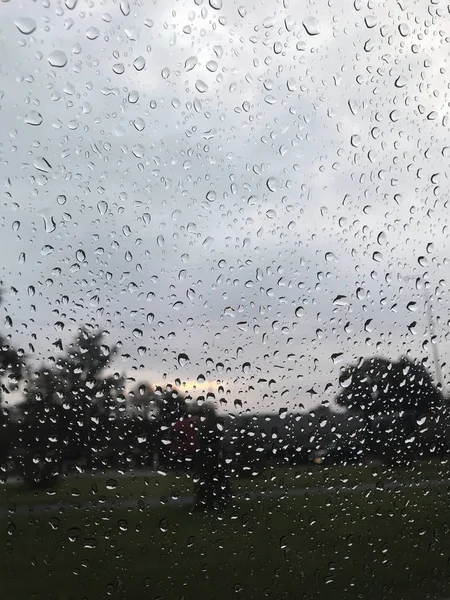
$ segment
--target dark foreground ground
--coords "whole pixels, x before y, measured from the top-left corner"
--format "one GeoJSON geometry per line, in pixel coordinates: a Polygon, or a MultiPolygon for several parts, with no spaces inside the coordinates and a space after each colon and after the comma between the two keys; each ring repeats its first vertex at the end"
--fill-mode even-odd
{"type": "Polygon", "coordinates": [[[187,506],[162,506],[144,510],[134,509],[74,510],[27,516],[13,514],[0,520],[2,557],[0,561],[0,596],[8,600],[157,599],[227,599],[231,598],[312,599],[322,598],[379,599],[384,598],[415,600],[450,596],[450,530],[449,489],[442,487],[428,490],[367,491],[359,493],[292,497],[280,500],[239,501],[223,515],[191,515],[187,506]]]}

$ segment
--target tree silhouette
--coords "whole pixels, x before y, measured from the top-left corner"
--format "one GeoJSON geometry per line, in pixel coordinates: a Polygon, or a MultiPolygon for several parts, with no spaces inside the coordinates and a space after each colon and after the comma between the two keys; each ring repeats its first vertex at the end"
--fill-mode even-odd
{"type": "Polygon", "coordinates": [[[419,415],[432,414],[443,402],[442,395],[434,385],[428,372],[422,363],[413,361],[405,356],[394,362],[379,356],[361,360],[357,365],[347,366],[342,370],[340,378],[341,390],[336,399],[337,404],[353,412],[361,414],[365,421],[366,447],[389,463],[400,465],[407,465],[412,457],[422,450],[416,425],[419,415]]]}
{"type": "MultiPolygon", "coordinates": [[[[12,451],[15,440],[15,433],[10,411],[6,405],[5,397],[10,393],[12,389],[17,389],[18,385],[22,378],[25,363],[25,359],[23,353],[17,351],[7,340],[4,336],[0,334],[0,472],[6,469],[5,464],[8,457],[12,451]]],[[[0,291],[0,305],[3,299],[1,288],[0,291]]]]}
{"type": "Polygon", "coordinates": [[[22,406],[22,426],[25,455],[23,462],[24,475],[28,481],[45,485],[49,479],[49,473],[54,477],[63,459],[75,459],[83,456],[90,461],[92,453],[108,444],[108,430],[111,426],[111,416],[117,412],[118,399],[121,395],[124,401],[123,391],[124,379],[117,374],[111,375],[104,375],[105,369],[110,366],[116,350],[103,343],[104,332],[99,331],[91,332],[85,327],[80,329],[74,341],[70,344],[67,354],[58,359],[53,367],[41,367],[31,375],[22,406]],[[50,469],[42,469],[42,464],[51,465],[50,469]],[[52,444],[47,444],[46,440],[50,440],[52,444]]]}
{"type": "Polygon", "coordinates": [[[345,367],[342,371],[340,377],[341,390],[336,399],[337,404],[354,412],[358,412],[366,416],[378,416],[396,412],[409,411],[419,414],[428,412],[442,403],[441,395],[434,385],[430,375],[422,363],[413,361],[407,357],[403,357],[394,362],[378,356],[361,360],[358,364],[345,367]]]}

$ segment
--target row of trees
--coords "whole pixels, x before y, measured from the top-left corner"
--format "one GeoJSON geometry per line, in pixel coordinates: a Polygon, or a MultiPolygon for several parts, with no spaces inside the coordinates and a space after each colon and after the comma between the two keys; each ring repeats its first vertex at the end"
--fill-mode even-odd
{"type": "MultiPolygon", "coordinates": [[[[151,466],[156,451],[163,457],[173,425],[176,421],[192,414],[196,406],[169,384],[163,389],[139,384],[130,392],[126,392],[124,375],[110,371],[118,349],[106,344],[104,332],[86,327],[80,329],[64,354],[35,370],[28,366],[24,352],[15,350],[8,340],[0,336],[0,465],[13,456],[17,467],[27,481],[34,484],[47,483],[58,475],[63,460],[80,461],[91,467],[119,466],[125,468],[132,462],[151,466]],[[21,387],[22,399],[16,406],[8,402],[8,395],[21,387]]],[[[342,369],[340,377],[340,391],[336,399],[336,404],[361,417],[365,423],[365,447],[376,454],[380,447],[389,448],[397,454],[404,452],[406,440],[418,450],[418,426],[428,414],[428,424],[440,414],[445,403],[442,393],[437,389],[423,364],[404,357],[396,362],[374,356],[342,369]]],[[[236,436],[235,454],[241,457],[247,471],[252,472],[256,460],[261,461],[258,432],[252,431],[251,424],[236,436]]]]}

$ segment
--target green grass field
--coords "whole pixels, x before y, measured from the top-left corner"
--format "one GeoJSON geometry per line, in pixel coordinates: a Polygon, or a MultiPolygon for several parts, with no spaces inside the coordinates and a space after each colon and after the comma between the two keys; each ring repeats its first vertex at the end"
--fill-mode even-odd
{"type": "Polygon", "coordinates": [[[117,509],[52,513],[35,516],[13,516],[0,520],[4,556],[0,562],[0,587],[2,598],[14,600],[173,599],[295,599],[331,598],[417,600],[450,596],[450,520],[447,491],[446,490],[379,492],[347,495],[343,493],[260,502],[239,502],[222,516],[190,514],[187,508],[168,506],[146,511],[117,509]]]}
{"type": "MultiPolygon", "coordinates": [[[[45,504],[72,503],[76,505],[86,501],[109,500],[123,500],[153,497],[175,497],[192,493],[192,484],[191,475],[184,473],[179,474],[170,473],[149,476],[137,474],[133,476],[119,477],[112,475],[100,475],[93,477],[87,473],[62,479],[55,489],[34,491],[28,489],[22,484],[11,484],[0,486],[0,508],[14,504],[45,504]]],[[[283,468],[279,467],[273,469],[267,468],[260,477],[252,478],[234,479],[232,483],[234,493],[271,490],[343,485],[347,486],[370,483],[388,483],[406,481],[421,481],[425,479],[445,479],[449,477],[449,466],[446,462],[426,461],[417,463],[412,469],[392,469],[382,466],[344,466],[283,468]]]]}

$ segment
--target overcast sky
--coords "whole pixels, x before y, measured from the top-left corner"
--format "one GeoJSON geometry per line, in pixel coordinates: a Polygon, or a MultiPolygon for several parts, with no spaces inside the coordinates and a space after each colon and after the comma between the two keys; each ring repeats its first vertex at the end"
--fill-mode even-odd
{"type": "Polygon", "coordinates": [[[122,341],[121,353],[113,367],[137,378],[159,383],[180,378],[194,394],[223,385],[229,411],[237,400],[251,410],[307,407],[334,397],[340,367],[362,356],[380,354],[394,358],[408,351],[415,358],[428,357],[423,291],[416,289],[415,277],[429,279],[442,361],[448,361],[448,165],[450,158],[448,67],[450,17],[444,2],[293,2],[237,3],[218,0],[189,2],[45,2],[8,2],[0,4],[0,78],[1,276],[5,291],[3,328],[37,365],[55,354],[54,341],[67,341],[84,321],[108,330],[110,344],[122,341]]]}

